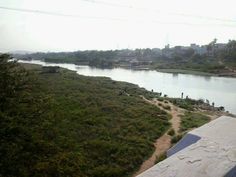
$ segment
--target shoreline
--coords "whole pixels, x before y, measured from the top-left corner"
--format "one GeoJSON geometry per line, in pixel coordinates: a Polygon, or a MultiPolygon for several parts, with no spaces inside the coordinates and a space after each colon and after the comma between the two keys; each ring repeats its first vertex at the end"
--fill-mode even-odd
{"type": "Polygon", "coordinates": [[[191,70],[177,69],[158,69],[155,71],[166,73],[180,74],[184,74],[195,75],[202,76],[217,77],[235,78],[236,78],[236,73],[230,72],[232,73],[219,73],[217,74],[205,72],[191,70]]]}
{"type": "MultiPolygon", "coordinates": [[[[25,66],[24,67],[28,68],[26,67],[28,66],[38,68],[39,65],[41,67],[43,65],[31,63],[19,63],[25,66]]],[[[236,114],[233,113],[225,110],[223,111],[219,111],[222,113],[230,114],[234,116],[236,116],[236,114]]],[[[179,99],[181,98],[175,97],[164,97],[162,98],[171,99],[179,99]]],[[[197,101],[197,99],[190,98],[193,100],[197,101]]],[[[70,69],[64,68],[62,69],[68,70],[70,69]]],[[[127,82],[128,83],[134,84],[135,83],[127,82]]],[[[95,77],[100,77],[98,76],[92,76],[95,77]]],[[[86,76],[89,77],[91,76],[86,76]]],[[[214,112],[216,111],[211,111],[214,112]]],[[[71,69],[70,71],[72,71],[71,69]]],[[[202,74],[201,76],[203,76],[202,74]]]]}
{"type": "MultiPolygon", "coordinates": [[[[219,106],[224,106],[226,110],[232,113],[234,113],[234,111],[231,111],[235,109],[229,109],[230,105],[227,106],[227,103],[226,105],[220,102],[221,103],[215,103],[219,106]]],[[[208,78],[212,78],[210,77],[212,76],[199,76],[200,79],[208,78]]],[[[26,61],[25,63],[31,63],[29,64],[36,63],[37,63],[37,60],[36,59],[34,63],[34,60],[30,61],[32,62],[28,61],[28,62],[26,61]]],[[[127,82],[135,84],[139,84],[140,83],[133,82],[129,80],[129,82],[127,79],[126,83],[127,82]]],[[[39,61],[38,64],[41,65],[45,65],[44,63],[39,60],[38,61],[39,61]]],[[[226,79],[228,78],[229,80],[229,77],[218,77],[219,78],[226,79]]],[[[159,71],[156,71],[156,74],[159,75],[157,74],[161,75],[161,73],[157,73],[159,71]]],[[[181,76],[185,77],[184,74],[180,74],[182,75],[178,75],[180,76],[183,77],[181,76]]],[[[207,98],[207,99],[214,100],[216,99],[207,98]]],[[[140,71],[143,72],[150,72],[148,71],[140,71]]],[[[23,63],[25,62],[23,61],[19,61],[23,63]]],[[[110,78],[112,77],[106,76],[104,76],[110,78]]],[[[119,79],[115,79],[117,81],[119,81],[119,79]]],[[[172,97],[174,96],[172,95],[168,95],[172,97]]],[[[171,77],[172,75],[172,74],[170,75],[168,76],[171,77]]],[[[173,78],[175,76],[173,73],[173,78]]],[[[213,78],[217,78],[217,77],[211,77],[213,78]]],[[[52,64],[47,64],[50,65],[54,65],[52,64]]],[[[193,77],[194,77],[194,75],[190,76],[193,77]]],[[[234,78],[232,78],[233,80],[234,82],[234,78]]],[[[202,98],[204,97],[206,96],[202,96],[202,98]]],[[[130,71],[132,72],[131,68],[130,71]]],[[[155,75],[155,72],[153,72],[154,73],[155,75]]],[[[95,74],[94,76],[96,77],[95,74]]],[[[57,65],[56,63],[55,65],[57,65]]],[[[73,63],[72,65],[74,65],[73,63]]],[[[87,65],[86,67],[88,67],[87,65]]],[[[112,79],[114,80],[114,78],[112,79]]],[[[199,98],[201,98],[200,96],[199,98]]],[[[198,99],[197,97],[196,99],[198,99]]],[[[74,69],[74,66],[73,67],[74,69]]],[[[177,74],[176,75],[177,77],[177,74]]]]}
{"type": "Polygon", "coordinates": [[[221,77],[217,74],[210,73],[204,72],[191,70],[177,69],[157,69],[156,71],[165,73],[180,74],[186,74],[193,75],[204,76],[208,76],[221,77]]]}
{"type": "MultiPolygon", "coordinates": [[[[68,63],[50,62],[45,62],[47,63],[65,64],[74,64],[79,66],[79,65],[92,67],[102,69],[112,69],[119,68],[136,71],[154,71],[164,73],[181,74],[185,74],[199,76],[219,77],[232,78],[236,78],[236,72],[235,72],[217,73],[217,74],[206,72],[192,70],[180,69],[154,69],[149,66],[131,67],[127,65],[116,65],[110,68],[103,68],[96,66],[89,66],[88,64],[82,63],[68,63]]],[[[40,61],[44,62],[46,61],[42,60],[37,60],[40,61]]],[[[31,60],[23,60],[26,61],[33,61],[31,60]]],[[[19,59],[22,60],[24,59],[19,59]]],[[[37,59],[32,59],[35,60],[37,59]]]]}
{"type": "MultiPolygon", "coordinates": [[[[160,101],[157,99],[153,99],[149,100],[142,96],[141,97],[144,101],[157,107],[158,107],[164,111],[169,112],[167,113],[171,115],[172,118],[168,121],[171,123],[171,127],[160,137],[153,143],[155,149],[152,155],[144,161],[140,167],[134,174],[132,177],[135,177],[152,167],[157,163],[158,163],[163,160],[162,157],[166,158],[166,154],[168,150],[169,149],[176,144],[173,142],[173,138],[178,136],[183,137],[185,133],[189,132],[193,129],[197,128],[202,125],[197,126],[193,128],[188,128],[187,130],[181,131],[182,126],[181,123],[182,119],[185,114],[188,114],[189,110],[180,107],[176,105],[175,105],[169,101],[165,100],[160,101]],[[165,110],[165,106],[169,106],[170,108],[169,110],[165,110]],[[172,130],[174,132],[172,136],[169,132],[172,130]]],[[[208,119],[206,123],[216,119],[224,115],[226,116],[230,116],[235,117],[235,115],[231,114],[222,111],[210,110],[212,111],[201,109],[196,109],[191,113],[196,114],[200,114],[208,117],[208,119]]]]}

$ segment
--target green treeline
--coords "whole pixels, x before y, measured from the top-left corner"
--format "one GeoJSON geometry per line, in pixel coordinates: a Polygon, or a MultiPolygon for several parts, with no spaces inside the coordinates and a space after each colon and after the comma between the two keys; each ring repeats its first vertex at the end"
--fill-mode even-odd
{"type": "Polygon", "coordinates": [[[89,50],[85,51],[65,52],[61,52],[57,53],[53,52],[45,53],[35,53],[23,55],[15,55],[15,57],[22,59],[29,59],[43,60],[47,62],[65,63],[84,64],[97,67],[104,68],[120,67],[139,68],[145,68],[161,70],[165,71],[166,69],[170,69],[174,72],[182,72],[179,70],[186,70],[216,74],[223,73],[227,71],[229,72],[236,69],[236,40],[231,40],[221,48],[217,47],[216,39],[205,46],[205,53],[200,54],[191,47],[184,47],[178,46],[171,48],[157,49],[159,48],[149,49],[139,49],[131,50],[127,49],[121,50],[111,50],[105,51],[89,50]]]}
{"type": "Polygon", "coordinates": [[[151,93],[135,85],[123,82],[118,82],[105,78],[89,77],[77,75],[76,73],[61,69],[59,73],[50,73],[42,72],[41,66],[31,65],[25,65],[23,67],[15,62],[9,62],[9,55],[0,55],[0,138],[1,142],[0,147],[0,177],[7,177],[91,177],[115,177],[130,176],[153,151],[153,143],[155,139],[159,137],[168,129],[169,125],[168,121],[169,117],[166,112],[144,102],[138,95],[150,95],[151,93]]]}

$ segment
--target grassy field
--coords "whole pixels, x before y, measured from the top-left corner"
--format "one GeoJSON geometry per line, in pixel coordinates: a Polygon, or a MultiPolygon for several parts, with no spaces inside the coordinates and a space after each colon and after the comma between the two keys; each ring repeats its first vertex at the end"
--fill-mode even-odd
{"type": "MultiPolygon", "coordinates": [[[[65,177],[63,176],[88,177],[112,177],[116,176],[123,177],[131,175],[153,151],[153,142],[165,132],[170,126],[168,121],[170,117],[167,113],[155,107],[144,102],[139,95],[152,95],[152,93],[140,88],[135,85],[123,82],[112,81],[111,79],[102,77],[89,77],[78,75],[76,73],[61,69],[59,73],[41,73],[41,67],[34,65],[22,64],[27,70],[25,77],[33,78],[27,81],[26,88],[21,91],[15,91],[11,96],[11,101],[5,105],[6,109],[0,109],[0,115],[3,119],[4,124],[1,124],[1,146],[0,150],[1,156],[0,167],[1,171],[0,176],[8,177],[21,176],[43,176],[47,177],[51,176],[65,177]],[[4,136],[7,132],[8,136],[4,136]]],[[[18,79],[22,77],[16,72],[18,79]]],[[[24,86],[26,82],[20,82],[24,86]]],[[[3,83],[5,79],[0,79],[3,83]]]]}
{"type": "Polygon", "coordinates": [[[199,127],[210,121],[210,118],[206,115],[199,113],[190,112],[186,112],[182,117],[181,120],[180,131],[182,132],[195,128],[199,127]]]}

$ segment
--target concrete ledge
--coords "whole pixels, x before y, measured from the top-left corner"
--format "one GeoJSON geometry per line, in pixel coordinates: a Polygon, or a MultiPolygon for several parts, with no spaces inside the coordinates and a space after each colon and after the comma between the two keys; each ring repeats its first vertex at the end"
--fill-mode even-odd
{"type": "Polygon", "coordinates": [[[184,137],[182,142],[180,141],[173,150],[169,152],[174,152],[170,157],[154,166],[138,176],[139,177],[236,177],[236,123],[236,118],[223,116],[194,130],[189,133],[189,137],[184,137]],[[184,138],[194,137],[192,135],[199,137],[201,138],[195,142],[191,140],[192,141],[185,141],[184,138]],[[178,144],[188,142],[184,146],[178,144]]]}

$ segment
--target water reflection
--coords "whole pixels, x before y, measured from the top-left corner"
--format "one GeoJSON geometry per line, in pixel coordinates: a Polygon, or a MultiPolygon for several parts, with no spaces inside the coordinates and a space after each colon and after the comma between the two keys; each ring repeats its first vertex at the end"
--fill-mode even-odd
{"type": "Polygon", "coordinates": [[[178,73],[173,73],[172,76],[176,78],[177,76],[178,78],[178,73]]]}
{"type": "Polygon", "coordinates": [[[204,76],[204,78],[206,81],[210,81],[211,79],[211,77],[209,76],[204,76]]]}

